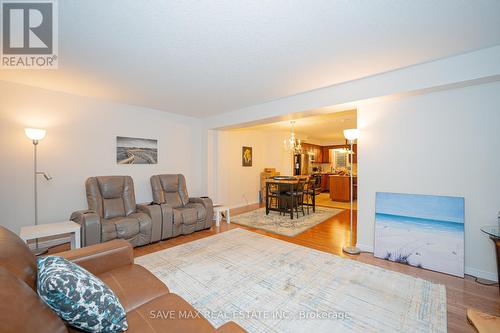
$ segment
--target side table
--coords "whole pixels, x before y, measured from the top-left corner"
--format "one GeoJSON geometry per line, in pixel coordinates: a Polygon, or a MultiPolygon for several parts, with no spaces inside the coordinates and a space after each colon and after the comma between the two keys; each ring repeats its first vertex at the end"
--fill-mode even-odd
{"type": "Polygon", "coordinates": [[[230,224],[230,211],[229,207],[223,205],[217,204],[218,205],[214,205],[213,208],[215,216],[216,225],[217,227],[220,226],[220,222],[222,219],[222,217],[225,217],[226,221],[226,223],[230,224]]]}
{"type": "Polygon", "coordinates": [[[492,241],[494,242],[496,250],[497,268],[498,279],[499,285],[499,293],[500,291],[500,226],[483,226],[485,227],[481,227],[481,231],[489,236],[492,241]]]}
{"type": "Polygon", "coordinates": [[[56,223],[44,224],[22,227],[20,234],[20,238],[27,243],[28,240],[41,238],[43,237],[56,236],[66,234],[71,234],[71,249],[81,248],[81,244],[80,225],[76,223],[71,221],[56,223]]]}

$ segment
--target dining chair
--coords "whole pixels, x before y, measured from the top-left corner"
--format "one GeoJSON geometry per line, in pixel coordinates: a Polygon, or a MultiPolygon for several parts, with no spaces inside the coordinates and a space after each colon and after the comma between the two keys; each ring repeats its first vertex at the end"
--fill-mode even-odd
{"type": "Polygon", "coordinates": [[[280,196],[279,186],[275,184],[267,184],[265,185],[269,188],[266,194],[268,197],[269,206],[272,207],[279,208],[280,205],[279,200],[280,202],[279,194],[280,196]]]}
{"type": "Polygon", "coordinates": [[[313,196],[318,195],[320,191],[314,190],[317,188],[318,178],[321,182],[321,178],[316,175],[312,175],[306,183],[305,186],[304,192],[304,196],[305,204],[307,208],[307,214],[309,214],[309,207],[313,205],[314,201],[313,200],[313,196]]]}
{"type": "Polygon", "coordinates": [[[290,211],[291,216],[293,219],[293,213],[295,209],[297,219],[299,216],[299,206],[304,217],[305,216],[304,205],[304,191],[307,179],[299,179],[297,183],[291,185],[289,191],[285,192],[284,195],[287,200],[285,201],[290,203],[290,207],[286,207],[285,210],[286,212],[290,211]]]}

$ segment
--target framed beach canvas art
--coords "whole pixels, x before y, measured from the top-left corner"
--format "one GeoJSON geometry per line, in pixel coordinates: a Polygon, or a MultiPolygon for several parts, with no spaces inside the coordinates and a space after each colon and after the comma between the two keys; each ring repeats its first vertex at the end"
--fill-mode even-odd
{"type": "Polygon", "coordinates": [[[380,258],[444,273],[464,277],[464,198],[460,197],[407,194],[376,192],[375,237],[375,248],[374,255],[380,258]]]}

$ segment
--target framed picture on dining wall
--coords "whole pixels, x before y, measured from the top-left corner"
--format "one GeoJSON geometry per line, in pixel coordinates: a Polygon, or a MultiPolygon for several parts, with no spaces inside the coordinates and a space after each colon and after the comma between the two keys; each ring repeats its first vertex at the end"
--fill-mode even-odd
{"type": "Polygon", "coordinates": [[[242,149],[242,166],[245,167],[251,167],[252,165],[253,158],[252,151],[252,147],[247,147],[243,146],[242,149]]]}

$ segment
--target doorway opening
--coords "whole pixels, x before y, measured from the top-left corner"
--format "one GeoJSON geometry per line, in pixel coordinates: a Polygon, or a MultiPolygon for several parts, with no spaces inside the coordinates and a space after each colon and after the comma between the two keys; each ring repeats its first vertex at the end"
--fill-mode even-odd
{"type": "Polygon", "coordinates": [[[355,141],[351,147],[343,134],[345,129],[357,128],[357,110],[352,109],[307,117],[293,119],[293,123],[289,120],[283,120],[237,128],[218,130],[216,151],[224,155],[215,159],[217,179],[214,183],[219,201],[224,202],[233,207],[259,203],[264,204],[264,182],[266,173],[270,176],[308,176],[317,177],[317,192],[316,203],[321,206],[343,209],[350,209],[350,174],[353,174],[353,209],[357,211],[357,159],[358,145],[355,141]],[[241,150],[252,151],[252,164],[242,164],[241,150]],[[293,137],[295,145],[290,143],[293,137]]]}
{"type": "Polygon", "coordinates": [[[288,119],[261,124],[214,130],[211,151],[214,152],[211,165],[213,178],[209,180],[212,190],[210,194],[218,204],[227,206],[237,212],[242,212],[241,217],[233,213],[232,222],[266,234],[287,236],[291,239],[313,239],[315,234],[327,235],[320,240],[326,247],[341,251],[342,247],[350,243],[351,192],[353,199],[353,244],[356,244],[356,224],[358,183],[357,179],[358,161],[358,143],[346,141],[344,130],[357,129],[357,110],[349,109],[300,118],[288,119]],[[288,177],[297,180],[306,178],[308,185],[314,178],[314,202],[307,201],[305,205],[294,197],[297,187],[278,183],[290,181],[288,177]]]}

